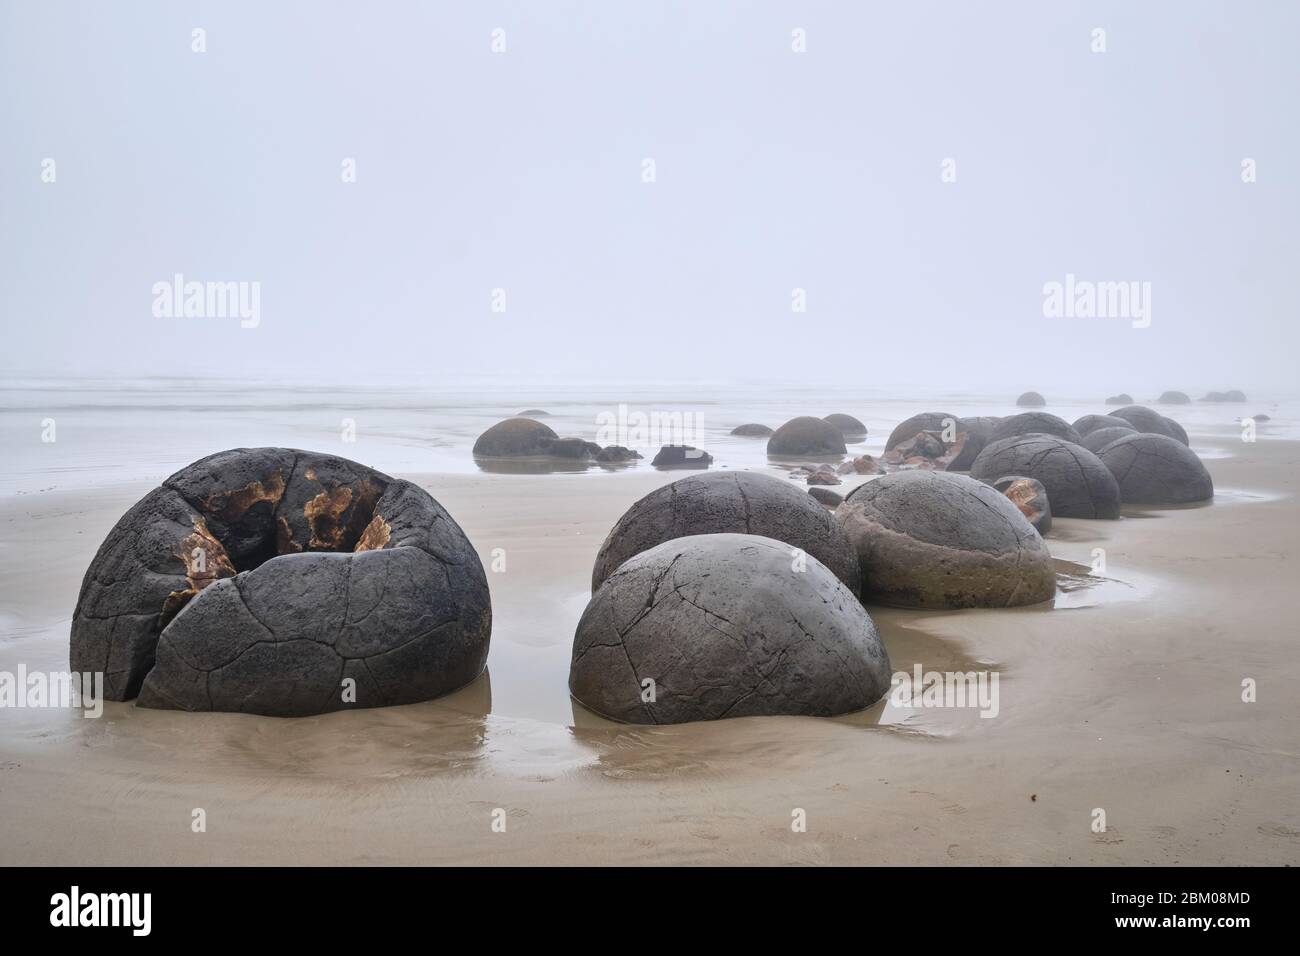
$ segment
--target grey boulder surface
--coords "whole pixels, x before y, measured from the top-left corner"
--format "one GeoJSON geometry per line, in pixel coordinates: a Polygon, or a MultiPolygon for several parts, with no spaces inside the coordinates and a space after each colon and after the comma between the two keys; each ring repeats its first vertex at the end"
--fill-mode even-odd
{"type": "Polygon", "coordinates": [[[832,510],[837,507],[843,500],[843,496],[836,492],[821,486],[815,485],[808,488],[808,494],[815,500],[826,507],[832,510]]]}
{"type": "Polygon", "coordinates": [[[860,574],[857,557],[848,539],[836,529],[827,510],[800,488],[774,477],[751,472],[719,472],[685,477],[655,490],[633,504],[608,533],[594,563],[591,586],[593,592],[627,560],[666,541],[690,535],[726,533],[754,534],[784,542],[789,550],[798,549],[819,560],[856,595],[859,588],[860,574]]]}
{"type": "Polygon", "coordinates": [[[1088,414],[1081,417],[1071,424],[1075,431],[1081,438],[1086,438],[1091,432],[1108,427],[1122,427],[1131,428],[1130,423],[1124,419],[1109,415],[1088,414]]]}
{"type": "Polygon", "coordinates": [[[1045,399],[1040,393],[1033,391],[1022,393],[1017,399],[1016,404],[1019,407],[1042,407],[1047,404],[1045,399]]]}
{"type": "Polygon", "coordinates": [[[1214,491],[1212,478],[1199,458],[1193,451],[1175,439],[1156,434],[1136,434],[1120,438],[1106,446],[1100,453],[1100,459],[1116,478],[1122,499],[1126,503],[1165,505],[1187,504],[1212,499],[1214,491]]]}
{"type": "Polygon", "coordinates": [[[993,438],[993,433],[1003,419],[993,416],[976,416],[957,419],[956,429],[958,433],[965,432],[966,438],[959,453],[947,466],[947,471],[968,471],[979,453],[993,438]]]}
{"type": "Polygon", "coordinates": [[[774,430],[766,425],[755,423],[748,423],[737,426],[729,433],[734,436],[747,437],[768,437],[772,435],[774,430]]]}
{"type": "Polygon", "coordinates": [[[1157,401],[1161,404],[1188,404],[1192,401],[1186,393],[1180,391],[1167,391],[1161,394],[1157,401]]]}
{"type": "Polygon", "coordinates": [[[1131,427],[1124,425],[1096,429],[1085,435],[1080,443],[1083,447],[1098,455],[1102,448],[1119,438],[1139,433],[1131,427]]]}
{"type": "Polygon", "coordinates": [[[823,419],[807,416],[800,416],[786,422],[777,429],[768,440],[767,454],[771,456],[790,457],[813,456],[817,457],[844,456],[847,451],[843,435],[839,428],[823,419]]]}
{"type": "Polygon", "coordinates": [[[824,416],[823,420],[838,428],[845,440],[859,440],[866,437],[868,433],[866,425],[853,416],[842,413],[834,413],[824,416]]]}
{"type": "Polygon", "coordinates": [[[342,458],[294,449],[261,448],[224,451],[182,469],[132,507],[111,531],[88,569],[72,622],[70,657],[73,670],[105,671],[109,699],[138,698],[142,706],[192,710],[223,710],[287,716],[427,700],[470,683],[485,666],[491,627],[491,608],[485,573],[471,544],[445,510],[422,489],[342,458]],[[344,679],[355,680],[353,700],[345,700],[344,679]]]}
{"type": "Polygon", "coordinates": [[[714,460],[712,455],[693,446],[685,445],[663,445],[652,461],[652,466],[658,469],[673,470],[693,469],[698,470],[708,469],[714,460]]]}
{"type": "Polygon", "coordinates": [[[1035,479],[1022,476],[1005,476],[992,482],[992,487],[1010,500],[1041,535],[1045,535],[1050,531],[1052,522],[1049,498],[1044,487],[1035,479]]]}
{"type": "Polygon", "coordinates": [[[1121,501],[1118,487],[1112,474],[1094,453],[1079,445],[1048,435],[1037,434],[998,440],[987,446],[972,466],[971,477],[991,482],[1010,474],[1036,479],[1046,488],[1054,517],[1117,519],[1120,515],[1121,501]]]}
{"type": "Polygon", "coordinates": [[[1003,607],[1038,603],[1054,597],[1055,573],[1051,556],[1040,535],[1012,502],[989,485],[965,476],[943,472],[909,471],[890,474],[857,487],[834,512],[834,522],[852,542],[862,567],[862,600],[896,606],[928,608],[1003,607]]]}
{"type": "Polygon", "coordinates": [[[1107,406],[1113,405],[1128,406],[1134,403],[1132,396],[1126,393],[1119,393],[1121,394],[1109,397],[1104,401],[1107,406]]]}
{"type": "Polygon", "coordinates": [[[1080,441],[1080,436],[1073,426],[1057,416],[1044,412],[1025,412],[1005,418],[993,431],[989,439],[990,443],[1013,437],[1034,434],[1044,434],[1054,436],[1076,444],[1080,441]]]}
{"type": "Polygon", "coordinates": [[[472,454],[477,457],[530,457],[551,455],[551,444],[559,437],[550,427],[529,417],[515,417],[496,423],[481,434],[473,447],[472,454]]]}
{"type": "Polygon", "coordinates": [[[1136,431],[1145,433],[1160,434],[1170,437],[1175,437],[1170,428],[1166,417],[1155,411],[1144,406],[1130,405],[1111,413],[1112,416],[1128,422],[1136,431]]]}
{"type": "Polygon", "coordinates": [[[758,715],[834,716],[867,708],[889,690],[891,670],[888,655],[866,610],[830,569],[811,555],[794,564],[787,543],[757,535],[724,533],[686,536],[669,540],[626,561],[595,592],[576,628],[568,686],[574,699],[607,718],[635,724],[667,724],[758,715]]]}
{"type": "Polygon", "coordinates": [[[946,423],[950,421],[957,427],[960,421],[958,417],[945,412],[923,412],[908,418],[894,428],[886,442],[885,450],[889,451],[903,442],[913,438],[919,433],[929,431],[941,431],[946,427],[946,423]]]}

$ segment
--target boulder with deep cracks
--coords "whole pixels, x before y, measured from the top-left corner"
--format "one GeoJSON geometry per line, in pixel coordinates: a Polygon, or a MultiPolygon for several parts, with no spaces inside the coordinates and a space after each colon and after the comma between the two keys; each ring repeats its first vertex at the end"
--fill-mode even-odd
{"type": "Polygon", "coordinates": [[[88,569],[73,618],[70,655],[73,671],[103,671],[109,699],[139,698],[142,706],[297,716],[341,709],[409,703],[439,696],[473,681],[486,665],[492,612],[485,574],[473,547],[450,515],[421,488],[335,456],[291,449],[259,448],[219,452],[178,471],[129,510],[110,532],[88,569]]]}

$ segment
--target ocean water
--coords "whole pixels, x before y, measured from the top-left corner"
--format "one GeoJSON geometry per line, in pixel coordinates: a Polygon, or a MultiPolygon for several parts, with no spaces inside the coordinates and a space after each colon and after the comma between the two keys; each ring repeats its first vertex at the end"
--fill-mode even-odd
{"type": "MultiPolygon", "coordinates": [[[[848,388],[817,384],[731,381],[590,381],[563,384],[514,378],[473,378],[374,385],[203,378],[74,379],[9,376],[0,378],[0,495],[83,488],[126,482],[155,482],[203,455],[238,446],[291,446],[341,455],[393,474],[466,474],[482,470],[470,454],[475,439],[487,427],[528,407],[550,412],[545,421],[559,434],[633,446],[647,457],[630,469],[645,469],[661,443],[684,440],[714,455],[714,467],[781,471],[766,459],[764,439],[730,437],[735,425],[753,421],[774,427],[797,415],[853,414],[869,427],[867,440],[851,445],[850,452],[879,454],[895,424],[922,410],[947,411],[959,416],[1013,414],[1015,395],[934,390],[908,386],[848,388]]],[[[1300,437],[1300,402],[1293,396],[1251,395],[1250,403],[1153,406],[1183,424],[1204,457],[1221,457],[1241,441],[1240,417],[1266,412],[1272,420],[1257,427],[1257,440],[1300,437]]],[[[1048,411],[1070,421],[1083,414],[1106,412],[1103,395],[1049,395],[1048,411]]],[[[593,480],[615,480],[629,468],[585,468],[593,480]]],[[[514,474],[492,472],[505,481],[514,474]]]]}

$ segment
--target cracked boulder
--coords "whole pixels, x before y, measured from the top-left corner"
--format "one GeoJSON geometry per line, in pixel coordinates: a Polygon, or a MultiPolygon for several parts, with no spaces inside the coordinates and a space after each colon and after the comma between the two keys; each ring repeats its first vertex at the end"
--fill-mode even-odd
{"type": "Polygon", "coordinates": [[[1099,454],[1102,449],[1119,438],[1139,433],[1134,429],[1126,425],[1100,428],[1086,434],[1080,443],[1083,447],[1095,454],[1099,454]]]}
{"type": "Polygon", "coordinates": [[[1038,480],[1021,476],[1005,476],[992,482],[992,487],[1010,500],[1041,535],[1047,534],[1051,528],[1051,515],[1050,504],[1046,490],[1038,480]]]}
{"type": "Polygon", "coordinates": [[[766,449],[768,455],[786,457],[819,456],[844,456],[847,451],[844,438],[839,428],[825,420],[808,416],[800,416],[784,423],[770,437],[766,449]]]}
{"type": "Polygon", "coordinates": [[[139,696],[141,706],[298,716],[339,709],[409,703],[438,696],[471,682],[484,669],[492,614],[485,575],[473,547],[446,511],[421,488],[335,456],[288,449],[262,448],[220,452],[177,472],[128,511],[108,535],[86,574],[72,624],[70,658],[74,671],[105,671],[105,695],[117,701],[139,696]]]}
{"type": "Polygon", "coordinates": [[[948,428],[953,432],[959,429],[959,418],[948,413],[936,412],[924,412],[908,418],[894,428],[886,442],[885,450],[890,451],[900,444],[913,438],[922,432],[941,432],[948,428]]]}
{"type": "Polygon", "coordinates": [[[941,472],[911,471],[888,475],[856,488],[834,512],[834,522],[852,541],[862,570],[862,600],[889,605],[938,609],[1021,606],[1049,600],[1055,593],[1055,574],[1051,555],[1039,534],[1011,501],[988,485],[965,476],[941,472]]]}
{"type": "Polygon", "coordinates": [[[600,547],[592,573],[593,593],[625,561],[668,540],[689,535],[728,533],[755,534],[787,543],[787,552],[796,548],[823,563],[856,595],[859,587],[858,559],[846,536],[836,530],[826,510],[804,492],[778,478],[751,472],[719,472],[685,477],[653,491],[632,505],[613,527],[600,547]]]}
{"type": "Polygon", "coordinates": [[[1005,418],[994,428],[989,438],[989,443],[995,442],[1009,438],[1033,434],[1051,435],[1076,444],[1080,442],[1080,435],[1070,424],[1057,416],[1043,412],[1027,412],[1005,418]]]}
{"type": "Polygon", "coordinates": [[[1181,424],[1167,416],[1162,416],[1170,436],[1178,441],[1185,446],[1190,446],[1189,436],[1181,424]]]}
{"type": "Polygon", "coordinates": [[[866,610],[833,572],[811,555],[792,561],[788,543],[757,535],[724,533],[677,537],[639,554],[622,564],[595,592],[576,629],[568,684],[573,698],[607,718],[638,724],[667,724],[758,715],[834,716],[867,708],[889,690],[891,670],[888,655],[866,610]]]}
{"type": "Polygon", "coordinates": [[[1121,502],[1118,487],[1112,474],[1095,454],[1082,446],[1046,434],[1033,434],[1028,436],[1007,438],[989,444],[976,460],[970,472],[973,478],[991,482],[1007,475],[1017,475],[1038,480],[1045,487],[1054,517],[1118,519],[1121,502]]]}
{"type": "Polygon", "coordinates": [[[1122,437],[1106,446],[1100,453],[1100,459],[1116,478],[1122,500],[1126,503],[1168,505],[1192,503],[1212,499],[1214,492],[1212,478],[1197,455],[1176,439],[1154,434],[1135,434],[1122,437]]]}

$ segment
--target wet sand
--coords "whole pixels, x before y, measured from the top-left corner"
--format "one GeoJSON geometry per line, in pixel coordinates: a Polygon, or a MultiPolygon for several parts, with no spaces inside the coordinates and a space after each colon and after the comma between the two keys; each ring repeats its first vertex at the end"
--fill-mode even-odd
{"type": "MultiPolygon", "coordinates": [[[[655,728],[621,726],[596,718],[568,700],[566,683],[570,641],[588,594],[591,563],[606,531],[635,499],[676,476],[643,468],[610,479],[586,476],[410,475],[450,509],[490,566],[493,548],[505,548],[506,570],[489,574],[495,615],[489,674],[458,694],[426,704],[290,720],[223,714],[178,714],[109,703],[98,720],[64,710],[0,709],[0,864],[1008,864],[1283,864],[1300,862],[1300,655],[1292,610],[1298,583],[1300,442],[1242,444],[1226,429],[1218,442],[1231,456],[1206,455],[1219,494],[1209,507],[1129,510],[1120,522],[1058,519],[1047,543],[1065,571],[1105,548],[1109,584],[1083,586],[1067,573],[1058,607],[937,613],[871,608],[897,671],[996,669],[1000,676],[1000,713],[983,720],[974,709],[901,710],[885,703],[841,719],[755,718],[655,728]],[[1258,681],[1258,702],[1241,702],[1246,677],[1258,681]],[[1093,808],[1106,811],[1107,833],[1092,832],[1093,808]],[[191,832],[194,808],[206,811],[206,833],[191,832]],[[807,832],[791,832],[794,809],[806,811],[807,832]],[[505,811],[505,833],[492,829],[496,809],[505,811]]],[[[56,490],[0,498],[0,669],[66,670],[68,625],[82,574],[106,531],[151,484],[133,483],[75,493],[56,490]]]]}

